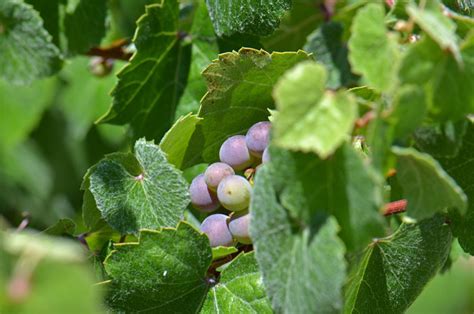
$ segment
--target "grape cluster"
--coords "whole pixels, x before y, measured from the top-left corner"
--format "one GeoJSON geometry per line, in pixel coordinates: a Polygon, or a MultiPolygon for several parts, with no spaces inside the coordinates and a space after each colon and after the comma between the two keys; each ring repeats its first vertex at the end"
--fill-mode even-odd
{"type": "Polygon", "coordinates": [[[200,228],[208,237],[212,247],[223,246],[232,246],[236,241],[245,244],[252,244],[249,234],[249,224],[250,216],[248,212],[252,191],[252,186],[248,179],[242,175],[245,170],[251,169],[269,160],[269,155],[267,149],[271,124],[267,121],[255,123],[248,131],[246,135],[237,135],[229,137],[221,146],[219,153],[220,162],[216,162],[208,166],[204,173],[200,174],[193,179],[189,189],[192,205],[201,212],[210,213],[222,207],[231,212],[229,216],[221,213],[211,214],[203,221],[200,228]]]}

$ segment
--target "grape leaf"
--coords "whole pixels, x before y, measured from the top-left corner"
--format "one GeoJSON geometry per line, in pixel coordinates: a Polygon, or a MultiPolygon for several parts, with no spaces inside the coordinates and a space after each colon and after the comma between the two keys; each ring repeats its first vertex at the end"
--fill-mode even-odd
{"type": "Polygon", "coordinates": [[[91,169],[86,179],[90,184],[88,188],[93,195],[97,206],[103,217],[112,227],[123,234],[130,233],[136,233],[139,229],[148,228],[156,229],[160,227],[175,225],[181,219],[189,201],[188,186],[181,173],[168,163],[165,156],[158,146],[141,139],[135,143],[135,155],[128,153],[117,153],[113,155],[108,155],[91,169]]]}
{"type": "Polygon", "coordinates": [[[336,220],[330,217],[324,222],[319,221],[319,226],[309,219],[303,220],[297,226],[293,226],[290,218],[284,207],[278,201],[278,193],[283,180],[271,174],[270,169],[265,166],[257,173],[250,209],[252,220],[250,231],[254,244],[257,260],[263,275],[263,281],[275,312],[292,313],[310,313],[317,309],[319,313],[333,313],[342,310],[342,287],[344,283],[346,267],[344,257],[344,246],[341,240],[337,237],[338,227],[336,220]]]}
{"type": "Polygon", "coordinates": [[[334,215],[341,227],[340,236],[350,251],[365,247],[373,238],[384,235],[384,222],[379,210],[382,206],[382,180],[376,174],[372,168],[366,164],[360,154],[354,150],[350,144],[343,144],[330,159],[323,160],[310,153],[306,154],[274,149],[270,150],[273,180],[278,176],[284,183],[279,191],[279,199],[281,203],[288,211],[290,216],[301,224],[306,225],[312,223],[320,217],[334,215]]]}
{"type": "Polygon", "coordinates": [[[406,10],[409,15],[420,28],[430,36],[439,45],[442,50],[451,52],[457,61],[457,62],[462,63],[458,44],[458,39],[455,32],[456,24],[443,14],[439,0],[434,0],[429,2],[423,10],[413,4],[407,5],[406,10]]]}
{"type": "Polygon", "coordinates": [[[208,291],[210,281],[206,277],[207,270],[211,262],[212,256],[208,238],[186,223],[182,222],[175,228],[166,228],[159,231],[145,230],[140,231],[139,243],[130,243],[116,244],[115,249],[107,258],[104,263],[107,274],[111,277],[110,292],[106,302],[114,311],[123,312],[172,313],[196,313],[201,306],[208,291]]]}
{"type": "Polygon", "coordinates": [[[467,212],[463,217],[456,211],[450,212],[450,217],[452,221],[453,234],[458,238],[460,244],[465,251],[474,256],[474,233],[472,232],[474,224],[474,145],[474,124],[471,120],[468,124],[466,132],[462,140],[462,145],[459,152],[455,158],[440,158],[439,161],[448,174],[453,177],[466,194],[469,201],[469,207],[467,212]]]}
{"type": "Polygon", "coordinates": [[[60,47],[60,28],[59,24],[60,18],[60,13],[59,4],[65,0],[26,0],[26,2],[32,5],[36,11],[38,11],[41,17],[44,22],[44,27],[52,37],[52,42],[58,47],[60,47]]]}
{"type": "Polygon", "coordinates": [[[343,91],[334,92],[330,91],[324,92],[326,82],[327,72],[323,66],[310,61],[299,64],[283,76],[275,87],[274,96],[279,113],[274,120],[273,139],[276,145],[289,149],[316,153],[322,158],[326,158],[336,150],[346,139],[350,138],[350,133],[357,115],[357,105],[351,94],[343,91]],[[301,95],[305,95],[304,99],[301,95]]]}
{"type": "Polygon", "coordinates": [[[404,198],[408,200],[407,210],[407,214],[413,218],[420,219],[429,217],[438,212],[442,211],[446,212],[448,208],[455,207],[462,213],[465,213],[467,202],[466,196],[462,190],[456,183],[441,167],[437,161],[427,154],[421,153],[412,148],[406,148],[394,147],[392,150],[397,157],[397,177],[402,187],[404,198]]]}
{"type": "Polygon", "coordinates": [[[321,8],[315,4],[313,0],[299,0],[293,2],[291,10],[286,13],[282,18],[279,26],[271,36],[261,38],[266,50],[269,51],[295,51],[302,48],[305,43],[309,34],[314,31],[317,26],[318,25],[323,22],[324,17],[321,8]]]}
{"type": "Polygon", "coordinates": [[[399,55],[397,45],[393,38],[389,37],[386,30],[384,18],[385,18],[384,9],[382,5],[372,3],[359,10],[353,21],[351,29],[352,33],[349,42],[349,60],[352,66],[354,72],[362,75],[370,86],[380,91],[386,91],[390,89],[396,81],[396,77],[399,55]]]}
{"type": "Polygon", "coordinates": [[[67,48],[68,52],[73,54],[86,52],[92,47],[99,44],[101,40],[104,36],[106,31],[107,1],[105,0],[77,0],[75,1],[69,1],[66,10],[64,18],[64,32],[67,38],[67,48]]]}
{"type": "Polygon", "coordinates": [[[450,120],[455,121],[461,119],[468,113],[474,112],[474,99],[470,90],[474,83],[474,36],[470,36],[461,46],[461,56],[464,64],[461,68],[451,54],[446,54],[431,39],[426,37],[409,48],[402,61],[400,72],[400,78],[405,83],[414,84],[418,86],[425,85],[427,95],[429,112],[431,117],[440,122],[450,120]]]}
{"type": "Polygon", "coordinates": [[[231,35],[234,33],[241,33],[259,35],[261,36],[270,34],[279,26],[280,19],[285,12],[291,8],[291,0],[277,0],[269,1],[247,0],[224,1],[214,0],[205,0],[208,8],[215,31],[218,36],[227,35],[231,35]]]}
{"type": "Polygon", "coordinates": [[[426,97],[424,91],[417,86],[413,85],[404,85],[398,89],[393,102],[393,108],[388,120],[393,126],[393,136],[400,139],[413,133],[422,122],[425,117],[427,109],[426,97]]]}
{"type": "Polygon", "coordinates": [[[437,216],[430,219],[422,221],[416,224],[402,224],[394,234],[386,238],[378,239],[368,246],[358,265],[353,270],[350,276],[346,291],[345,313],[403,313],[421,292],[423,288],[428,282],[440,269],[449,255],[452,238],[448,225],[444,223],[444,217],[437,216]]]}
{"type": "MultiPolygon", "coordinates": [[[[183,141],[179,144],[179,148],[168,154],[169,160],[181,160],[179,168],[184,169],[202,162],[212,162],[217,160],[220,145],[231,135],[242,134],[256,122],[266,120],[268,115],[267,108],[273,108],[272,89],[279,77],[288,69],[300,62],[309,58],[307,54],[301,51],[269,54],[262,50],[243,48],[238,52],[231,52],[222,54],[202,73],[208,85],[208,91],[201,101],[201,107],[198,114],[198,118],[203,120],[197,124],[193,133],[187,142],[183,141]]],[[[166,135],[171,139],[182,131],[174,129],[185,127],[178,123],[166,135]]],[[[191,128],[192,122],[187,122],[191,128]]]]}
{"type": "Polygon", "coordinates": [[[309,35],[306,43],[304,47],[304,50],[313,54],[318,62],[322,63],[326,68],[328,72],[327,88],[336,89],[342,86],[347,86],[356,82],[356,76],[352,74],[348,58],[348,50],[342,41],[343,28],[342,23],[330,22],[322,25],[309,35]]]}
{"type": "Polygon", "coordinates": [[[101,309],[101,302],[102,294],[93,286],[94,278],[91,270],[85,262],[85,257],[82,249],[78,243],[72,241],[50,237],[42,234],[25,232],[21,233],[10,232],[6,233],[0,232],[0,308],[3,313],[99,313],[101,309]]]}
{"type": "Polygon", "coordinates": [[[134,138],[144,136],[149,139],[160,139],[172,124],[175,118],[175,112],[188,72],[188,64],[190,56],[191,45],[183,45],[178,33],[179,11],[179,3],[175,0],[163,0],[161,5],[151,5],[146,7],[146,14],[139,19],[137,31],[133,41],[137,50],[129,64],[118,73],[118,83],[112,92],[113,100],[111,108],[99,121],[103,123],[120,124],[130,123],[134,132],[134,138]]]}
{"type": "Polygon", "coordinates": [[[245,254],[241,254],[231,261],[221,273],[219,281],[215,286],[211,288],[204,303],[201,313],[273,313],[270,303],[266,295],[259,269],[253,252],[245,254]]]}
{"type": "Polygon", "coordinates": [[[207,8],[203,3],[199,3],[195,15],[190,35],[192,44],[191,61],[189,75],[186,87],[181,98],[175,114],[176,118],[191,112],[196,113],[199,107],[201,98],[206,93],[206,83],[201,73],[211,62],[218,55],[219,51],[213,27],[208,14],[207,8]]]}
{"type": "Polygon", "coordinates": [[[467,125],[467,120],[459,120],[461,121],[453,122],[449,121],[435,125],[428,125],[419,127],[414,133],[415,145],[422,151],[428,153],[434,157],[454,157],[457,155],[462,143],[462,139],[465,133],[467,125]]]}
{"type": "Polygon", "coordinates": [[[25,4],[19,0],[5,0],[0,2],[0,50],[2,53],[0,60],[0,77],[14,84],[28,84],[36,79],[45,77],[53,74],[60,69],[61,64],[60,51],[52,42],[52,38],[43,27],[43,22],[38,13],[29,5],[25,4]]]}

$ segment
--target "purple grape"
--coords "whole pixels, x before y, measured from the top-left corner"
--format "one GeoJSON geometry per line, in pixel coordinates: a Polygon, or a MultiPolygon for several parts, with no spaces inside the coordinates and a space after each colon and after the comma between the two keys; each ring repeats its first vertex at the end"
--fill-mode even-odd
{"type": "Polygon", "coordinates": [[[207,217],[202,223],[200,228],[201,232],[205,233],[209,238],[211,247],[224,246],[232,246],[234,241],[232,236],[228,228],[227,223],[229,217],[223,214],[214,214],[207,217]]]}
{"type": "Polygon", "coordinates": [[[234,170],[238,171],[243,170],[251,165],[252,159],[249,151],[245,142],[245,136],[241,135],[237,135],[229,138],[224,142],[220,148],[219,155],[221,161],[231,166],[234,170]]]}
{"type": "Polygon", "coordinates": [[[192,205],[197,209],[203,212],[211,212],[217,209],[220,205],[217,197],[215,193],[208,189],[208,187],[204,179],[204,174],[199,174],[201,175],[196,176],[191,183],[189,190],[192,205]]]}
{"type": "Polygon", "coordinates": [[[263,122],[259,122],[253,125],[248,131],[245,137],[246,144],[251,154],[257,157],[262,157],[263,151],[268,145],[271,126],[271,122],[265,121],[263,122]]]}
{"type": "Polygon", "coordinates": [[[216,191],[219,184],[222,179],[227,176],[235,174],[234,170],[227,164],[221,162],[218,162],[211,164],[206,170],[204,174],[204,179],[209,189],[213,190],[211,191],[216,191]]]}
{"type": "Polygon", "coordinates": [[[270,156],[268,146],[263,152],[262,159],[262,163],[266,163],[270,161],[270,156]]]}
{"type": "Polygon", "coordinates": [[[220,183],[217,190],[217,195],[220,202],[226,209],[233,211],[239,211],[248,208],[250,201],[252,188],[249,182],[243,177],[236,175],[232,175],[224,178],[220,183]]]}
{"type": "Polygon", "coordinates": [[[236,215],[234,214],[231,218],[228,224],[228,228],[234,239],[241,243],[246,244],[251,244],[252,242],[249,233],[250,214],[246,212],[247,213],[240,213],[236,215]]]}

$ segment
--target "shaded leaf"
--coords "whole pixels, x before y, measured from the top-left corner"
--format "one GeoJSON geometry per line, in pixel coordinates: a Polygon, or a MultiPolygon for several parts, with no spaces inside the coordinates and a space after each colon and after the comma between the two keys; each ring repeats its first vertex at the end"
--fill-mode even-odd
{"type": "Polygon", "coordinates": [[[455,122],[450,121],[435,125],[429,125],[420,127],[414,132],[414,137],[417,148],[424,152],[428,153],[434,157],[454,157],[457,155],[462,144],[462,139],[465,133],[468,122],[465,120],[462,120],[455,122]]]}
{"type": "Polygon", "coordinates": [[[465,194],[452,178],[443,170],[437,161],[427,154],[421,153],[411,148],[406,148],[394,147],[392,150],[397,157],[397,177],[402,187],[404,198],[408,200],[407,210],[407,214],[412,217],[418,219],[426,218],[431,216],[437,212],[446,212],[448,208],[454,207],[464,213],[467,206],[467,199],[465,194]]]}
{"type": "Polygon", "coordinates": [[[469,121],[466,132],[462,140],[462,145],[457,156],[453,158],[440,158],[439,161],[448,174],[454,178],[467,196],[469,201],[469,206],[465,216],[461,215],[456,211],[450,212],[450,217],[452,221],[451,225],[454,233],[463,249],[470,254],[474,256],[474,234],[472,231],[474,227],[474,148],[474,123],[469,121]]]}
{"type": "Polygon", "coordinates": [[[92,47],[100,44],[101,40],[104,36],[106,31],[107,1],[105,0],[81,0],[79,1],[69,1],[64,18],[64,32],[67,38],[67,49],[68,53],[85,53],[92,47]]]}
{"type": "Polygon", "coordinates": [[[342,23],[330,22],[322,25],[309,35],[306,43],[304,47],[305,51],[313,53],[316,61],[322,63],[326,68],[328,73],[327,88],[335,89],[341,86],[347,86],[356,82],[356,77],[352,74],[348,58],[348,50],[342,41],[343,28],[342,23]]]}
{"type": "Polygon", "coordinates": [[[139,20],[136,34],[133,41],[137,50],[129,64],[118,73],[118,83],[112,92],[113,100],[112,106],[99,122],[115,124],[128,124],[132,126],[135,138],[143,136],[149,139],[160,139],[173,122],[175,118],[175,112],[188,72],[188,65],[190,54],[190,45],[182,46],[178,32],[179,12],[179,3],[175,0],[164,0],[161,5],[153,5],[147,6],[146,13],[139,20]]]}
{"type": "Polygon", "coordinates": [[[418,126],[421,125],[426,114],[427,108],[427,103],[424,91],[417,86],[413,85],[407,85],[399,88],[395,96],[393,107],[393,110],[388,118],[389,122],[393,125],[393,136],[400,139],[413,133],[418,126]]]}
{"type": "Polygon", "coordinates": [[[199,107],[201,98],[203,97],[207,90],[205,81],[201,74],[204,69],[217,57],[219,51],[213,27],[208,14],[207,8],[204,3],[200,3],[195,14],[190,34],[192,46],[190,69],[186,87],[180,100],[175,116],[178,118],[190,112],[196,113],[199,107]]]}
{"type": "Polygon", "coordinates": [[[323,22],[324,17],[320,6],[312,0],[300,0],[296,1],[293,1],[291,9],[282,18],[279,26],[271,36],[261,38],[266,51],[291,51],[301,49],[304,45],[309,34],[315,30],[319,24],[323,22]]]}
{"type": "Polygon", "coordinates": [[[45,233],[49,235],[72,235],[74,234],[76,229],[76,225],[73,220],[72,220],[68,218],[63,218],[65,219],[60,219],[57,223],[49,227],[43,231],[45,233]]]}

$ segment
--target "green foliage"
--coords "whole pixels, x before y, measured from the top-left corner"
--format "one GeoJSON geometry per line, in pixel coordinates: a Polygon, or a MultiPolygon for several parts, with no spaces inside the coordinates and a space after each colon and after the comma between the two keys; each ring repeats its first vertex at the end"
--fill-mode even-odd
{"type": "Polygon", "coordinates": [[[274,90],[274,97],[279,113],[274,121],[274,140],[277,145],[285,148],[307,152],[312,151],[324,158],[331,154],[348,138],[357,114],[355,99],[349,94],[343,91],[335,92],[324,92],[327,74],[324,67],[313,63],[302,63],[283,76],[274,90]],[[303,99],[297,95],[307,96],[303,99]]]}
{"type": "MultiPolygon", "coordinates": [[[[474,311],[469,275],[454,281],[446,279],[459,270],[471,273],[474,250],[474,7],[472,0],[392,1],[343,0],[335,1],[180,0],[0,0],[0,312],[14,313],[398,313],[470,313],[474,311]],[[211,247],[206,235],[198,231],[209,214],[197,211],[190,203],[189,183],[219,159],[220,145],[231,136],[244,134],[258,121],[272,122],[264,164],[259,156],[251,156],[249,168],[235,172],[250,182],[249,231],[245,222],[232,240],[224,222],[220,224],[231,247],[211,247]],[[240,243],[238,233],[251,236],[240,243]]],[[[221,206],[215,213],[234,215],[221,206]]],[[[249,138],[249,142],[268,142],[249,138]]]]}
{"type": "Polygon", "coordinates": [[[241,254],[234,259],[231,263],[227,265],[221,273],[219,283],[210,289],[202,308],[202,313],[273,313],[270,303],[266,295],[265,291],[257,263],[254,257],[254,253],[248,253],[246,254],[241,254]]]}
{"type": "Polygon", "coordinates": [[[107,302],[115,311],[174,312],[195,312],[202,303],[208,289],[208,285],[205,276],[212,258],[208,239],[186,223],[180,223],[176,229],[168,228],[160,231],[144,230],[140,232],[139,243],[117,244],[104,263],[107,274],[111,277],[112,281],[106,284],[111,286],[107,302]]]}
{"type": "Polygon", "coordinates": [[[472,175],[474,168],[474,123],[469,121],[466,132],[462,140],[462,145],[456,157],[452,158],[444,158],[439,160],[441,164],[447,172],[459,185],[463,189],[467,196],[469,204],[467,211],[464,216],[454,211],[449,214],[452,220],[452,227],[454,235],[457,236],[460,244],[464,250],[474,256],[474,234],[472,231],[474,224],[474,184],[473,186],[474,178],[472,175]]]}
{"type": "Polygon", "coordinates": [[[242,0],[230,1],[206,0],[206,3],[209,9],[210,15],[213,22],[216,34],[220,36],[225,35],[231,35],[234,33],[239,33],[261,35],[267,35],[273,32],[277,26],[278,28],[279,20],[285,11],[291,8],[291,0],[275,0],[271,2],[265,2],[254,0],[246,1],[242,0]]]}
{"type": "Polygon", "coordinates": [[[317,216],[308,218],[302,217],[293,222],[286,209],[278,201],[279,197],[277,193],[281,191],[284,181],[280,178],[273,176],[269,168],[264,167],[257,175],[251,206],[251,233],[256,251],[256,257],[262,270],[263,280],[273,306],[279,312],[288,312],[292,311],[304,313],[316,308],[325,313],[340,311],[342,307],[342,287],[344,282],[346,267],[344,259],[345,248],[342,242],[337,236],[338,226],[336,221],[332,218],[323,220],[317,216]],[[305,289],[309,284],[312,289],[305,289]],[[304,269],[304,277],[300,272],[304,269]]]}
{"type": "Polygon", "coordinates": [[[438,271],[444,263],[449,253],[452,237],[449,228],[444,222],[444,217],[438,216],[415,224],[402,224],[398,230],[390,237],[376,240],[368,247],[351,274],[346,293],[345,312],[396,313],[404,312],[420,293],[423,287],[438,271]]]}
{"type": "Polygon", "coordinates": [[[59,70],[61,62],[59,49],[52,42],[52,38],[43,27],[43,22],[38,13],[30,6],[25,4],[20,0],[5,0],[0,3],[0,49],[2,56],[0,59],[0,77],[13,83],[18,84],[27,84],[32,82],[33,80],[51,75],[59,70]]]}
{"type": "Polygon", "coordinates": [[[342,38],[343,32],[343,27],[341,23],[334,22],[330,22],[324,24],[309,35],[303,50],[313,53],[317,61],[323,63],[328,72],[327,87],[333,89],[349,85],[355,82],[355,77],[351,72],[350,65],[348,61],[348,50],[344,43],[342,38]]]}
{"type": "Polygon", "coordinates": [[[136,233],[139,229],[150,228],[156,228],[175,225],[183,216],[183,212],[189,202],[189,196],[187,190],[187,184],[179,171],[169,164],[159,147],[142,139],[136,142],[134,149],[135,154],[127,153],[120,153],[109,155],[92,168],[86,178],[87,189],[91,192],[102,216],[112,227],[123,234],[130,233],[136,233]]]}
{"type": "Polygon", "coordinates": [[[349,43],[350,52],[349,57],[354,72],[361,74],[368,84],[380,91],[385,91],[390,89],[396,81],[395,76],[397,69],[399,54],[395,40],[388,35],[385,25],[384,9],[382,5],[378,4],[370,4],[359,10],[354,20],[351,28],[352,34],[349,43]],[[373,47],[377,47],[375,51],[373,47]]]}
{"type": "Polygon", "coordinates": [[[161,5],[151,5],[147,7],[146,12],[138,21],[136,34],[133,41],[137,50],[130,63],[119,72],[118,76],[119,80],[112,93],[113,101],[111,108],[101,119],[101,123],[124,124],[130,123],[136,138],[145,136],[149,139],[155,139],[159,140],[174,121],[174,115],[184,83],[189,53],[189,48],[182,46],[178,35],[179,13],[178,2],[174,0],[164,0],[161,5]],[[172,77],[170,82],[170,72],[172,77]]]}
{"type": "Polygon", "coordinates": [[[168,157],[172,160],[182,160],[177,167],[186,168],[200,162],[212,162],[217,160],[219,147],[228,136],[244,132],[255,123],[266,119],[268,115],[267,108],[273,108],[272,89],[279,77],[287,70],[299,62],[308,59],[308,55],[302,51],[270,54],[262,50],[248,49],[243,48],[238,52],[232,52],[219,55],[219,59],[212,62],[203,74],[208,86],[208,91],[201,101],[201,106],[197,117],[203,119],[197,123],[196,119],[190,117],[175,125],[167,134],[165,141],[171,142],[182,141],[179,145],[179,149],[174,149],[172,154],[168,152],[168,157]],[[192,134],[186,132],[186,137],[182,138],[183,127],[190,131],[194,123],[196,126],[192,134]],[[185,142],[189,137],[189,142],[185,142]]]}
{"type": "Polygon", "coordinates": [[[418,152],[411,148],[402,148],[394,147],[393,151],[397,156],[397,177],[404,190],[403,196],[408,200],[407,214],[412,217],[420,219],[430,217],[435,213],[441,211],[446,211],[447,208],[455,208],[464,213],[467,206],[467,199],[465,194],[452,178],[447,174],[435,160],[428,155],[418,152]]]}

